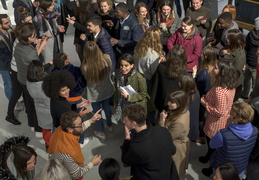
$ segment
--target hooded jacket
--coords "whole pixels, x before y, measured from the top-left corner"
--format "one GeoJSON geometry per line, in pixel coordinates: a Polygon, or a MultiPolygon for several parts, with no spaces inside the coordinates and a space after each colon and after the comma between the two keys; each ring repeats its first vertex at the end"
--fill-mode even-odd
{"type": "Polygon", "coordinates": [[[246,56],[246,62],[249,67],[253,69],[256,69],[257,61],[257,57],[256,53],[257,49],[259,46],[259,35],[256,34],[256,30],[255,29],[251,31],[250,31],[247,36],[246,39],[246,46],[245,48],[247,53],[246,56]]]}
{"type": "Polygon", "coordinates": [[[221,163],[225,162],[229,162],[233,164],[237,169],[239,174],[243,172],[246,168],[248,164],[249,157],[252,151],[256,141],[258,132],[257,128],[254,127],[251,123],[243,124],[236,124],[230,123],[232,124],[229,124],[227,129],[223,129],[218,132],[215,136],[211,138],[210,145],[210,147],[214,149],[218,148],[215,152],[211,157],[211,164],[214,170],[221,163]]]}

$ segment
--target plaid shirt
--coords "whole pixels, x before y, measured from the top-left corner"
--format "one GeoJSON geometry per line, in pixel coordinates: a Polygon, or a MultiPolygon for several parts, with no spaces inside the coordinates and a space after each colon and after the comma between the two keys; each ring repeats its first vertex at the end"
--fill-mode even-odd
{"type": "Polygon", "coordinates": [[[218,131],[222,129],[227,128],[228,120],[228,119],[230,115],[230,111],[232,107],[233,102],[235,93],[235,89],[230,90],[226,88],[218,87],[212,87],[210,91],[206,94],[206,102],[207,100],[206,108],[207,112],[205,124],[203,129],[205,134],[210,138],[214,136],[218,131]]]}

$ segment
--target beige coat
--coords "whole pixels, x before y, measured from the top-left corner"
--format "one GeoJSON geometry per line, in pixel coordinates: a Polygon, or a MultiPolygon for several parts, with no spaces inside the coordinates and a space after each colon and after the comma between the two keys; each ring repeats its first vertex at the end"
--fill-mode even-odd
{"type": "Polygon", "coordinates": [[[190,127],[190,115],[189,110],[183,114],[179,116],[180,117],[176,119],[171,127],[166,127],[163,121],[161,122],[160,120],[160,126],[167,128],[169,132],[170,132],[173,140],[173,142],[176,148],[176,152],[172,157],[175,163],[179,176],[180,179],[184,179],[185,173],[185,171],[188,167],[189,154],[190,148],[190,144],[188,136],[190,127]]]}

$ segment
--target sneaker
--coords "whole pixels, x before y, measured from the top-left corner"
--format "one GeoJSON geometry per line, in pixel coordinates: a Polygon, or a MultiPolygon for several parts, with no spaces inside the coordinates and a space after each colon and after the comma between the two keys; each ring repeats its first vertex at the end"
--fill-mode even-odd
{"type": "Polygon", "coordinates": [[[95,129],[94,134],[95,136],[103,140],[107,139],[106,138],[105,134],[100,132],[96,130],[95,129]]]}
{"type": "Polygon", "coordinates": [[[37,138],[42,138],[43,136],[42,137],[42,132],[36,132],[35,135],[37,138]]]}
{"type": "Polygon", "coordinates": [[[104,127],[110,132],[114,131],[113,130],[113,127],[111,126],[106,125],[108,124],[104,124],[104,127]]]}
{"type": "Polygon", "coordinates": [[[5,120],[13,124],[14,125],[19,125],[22,123],[18,120],[17,120],[15,116],[6,116],[5,120]]]}
{"type": "Polygon", "coordinates": [[[34,132],[35,132],[35,128],[33,127],[31,127],[31,131],[34,132]]]}
{"type": "Polygon", "coordinates": [[[89,138],[85,138],[84,141],[84,143],[83,144],[79,143],[81,148],[84,148],[85,145],[89,143],[90,139],[89,141],[89,138]]]}

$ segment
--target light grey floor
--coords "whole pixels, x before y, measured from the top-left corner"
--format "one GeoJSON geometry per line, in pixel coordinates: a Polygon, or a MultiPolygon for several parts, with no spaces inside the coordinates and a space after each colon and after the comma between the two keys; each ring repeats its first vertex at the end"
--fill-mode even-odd
{"type": "MultiPolygon", "coordinates": [[[[3,85],[1,77],[0,80],[0,108],[0,112],[1,116],[0,121],[0,143],[2,143],[6,137],[10,137],[14,135],[21,135],[21,134],[29,136],[31,140],[29,144],[31,146],[35,149],[38,155],[36,169],[37,173],[42,169],[48,157],[44,150],[46,149],[41,138],[36,138],[34,133],[30,129],[27,124],[27,117],[25,111],[17,112],[16,113],[17,118],[22,122],[23,125],[15,126],[5,121],[5,118],[7,110],[7,106],[8,102],[4,94],[3,89],[3,85]]],[[[123,142],[124,136],[123,124],[119,123],[118,125],[114,125],[114,131],[110,133],[107,133],[107,140],[101,141],[93,136],[93,130],[98,128],[94,125],[85,131],[85,136],[90,138],[90,142],[82,149],[85,159],[85,163],[88,163],[91,159],[93,155],[97,154],[101,154],[103,159],[108,157],[112,157],[116,159],[121,163],[120,158],[121,154],[120,150],[120,146],[123,142]]],[[[189,180],[197,179],[204,180],[209,179],[201,174],[201,169],[208,166],[198,162],[198,157],[206,153],[206,145],[201,145],[199,146],[194,143],[191,143],[191,154],[190,161],[187,178],[189,180]]],[[[64,50],[69,56],[71,62],[75,65],[79,65],[80,63],[77,55],[74,50],[73,41],[73,29],[69,28],[65,41],[64,46],[64,50]]],[[[84,180],[99,180],[100,178],[98,174],[98,166],[97,166],[84,176],[84,180]]],[[[129,175],[130,168],[121,167],[121,177],[125,177],[129,175]]]]}

